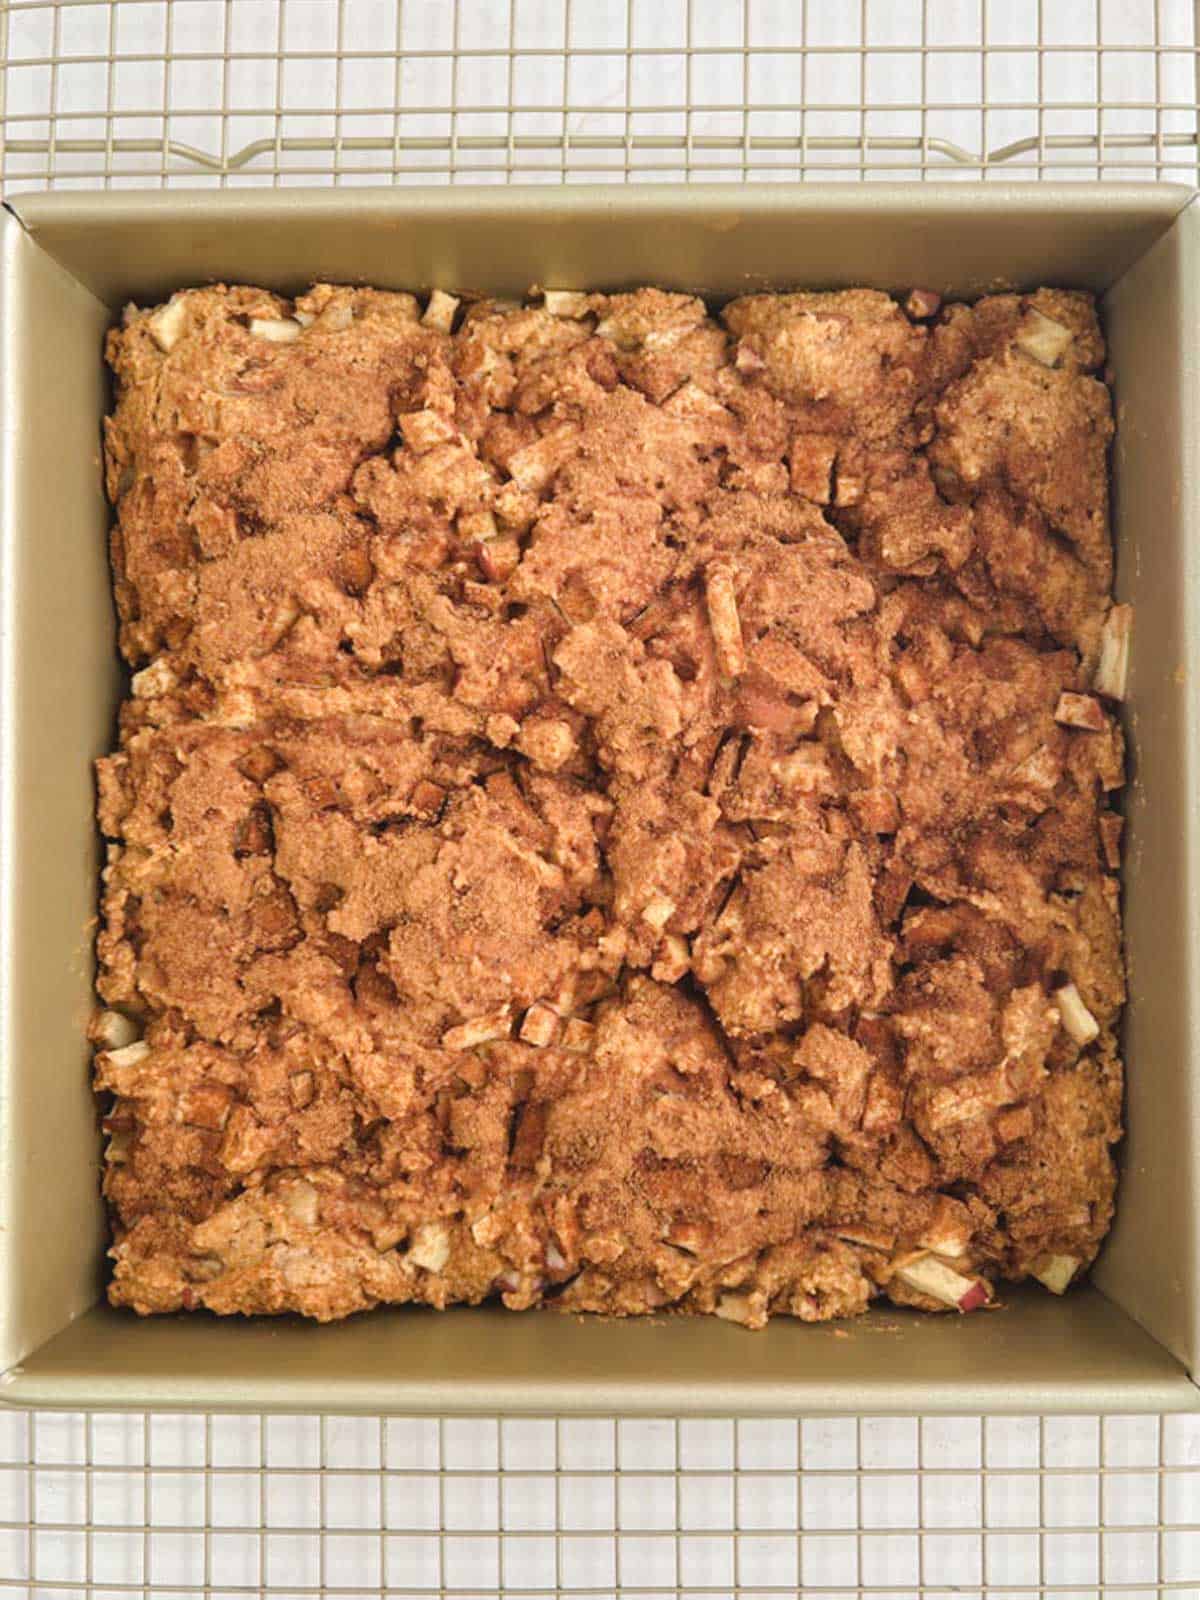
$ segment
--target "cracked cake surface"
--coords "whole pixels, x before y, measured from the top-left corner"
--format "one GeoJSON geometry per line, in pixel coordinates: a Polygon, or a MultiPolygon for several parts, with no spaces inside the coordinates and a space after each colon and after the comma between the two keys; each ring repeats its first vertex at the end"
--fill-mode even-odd
{"type": "Polygon", "coordinates": [[[118,396],[105,435],[120,646],[134,673],[115,752],[97,764],[104,867],[95,1080],[105,1099],[114,1302],[147,1314],[185,1309],[337,1318],[381,1303],[482,1301],[615,1313],[706,1311],[755,1328],[777,1313],[818,1320],[862,1312],[876,1296],[927,1309],[975,1310],[1027,1275],[1060,1293],[1088,1267],[1110,1223],[1121,1109],[1120,727],[1129,609],[1113,605],[1106,460],[1112,425],[1101,332],[1090,296],[1056,289],[943,306],[929,291],[753,294],[715,311],[685,294],[548,292],[523,305],[318,285],[294,302],[245,286],[195,289],[127,318],[108,338],[118,396]]]}

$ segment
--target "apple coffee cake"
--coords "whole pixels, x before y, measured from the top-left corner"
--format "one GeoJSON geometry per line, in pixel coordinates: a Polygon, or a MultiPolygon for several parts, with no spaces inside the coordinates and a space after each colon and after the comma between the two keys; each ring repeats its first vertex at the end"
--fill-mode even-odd
{"type": "Polygon", "coordinates": [[[1129,609],[1112,603],[1106,455],[1113,426],[1102,335],[1090,296],[1054,289],[946,305],[931,291],[751,294],[714,311],[683,293],[534,292],[528,304],[317,285],[294,302],[248,286],[198,288],[126,317],[107,345],[118,388],[105,439],[120,647],[133,672],[115,753],[99,761],[99,822],[106,839],[94,1082],[105,1098],[114,1302],[145,1314],[183,1309],[338,1318],[381,1303],[482,1302],[612,1313],[703,1311],[756,1328],[778,1313],[815,1321],[862,1312],[875,1297],[930,1310],[987,1306],[999,1281],[1032,1277],[1059,1293],[1090,1263],[1111,1219],[1121,1108],[1118,788],[1129,609]]]}

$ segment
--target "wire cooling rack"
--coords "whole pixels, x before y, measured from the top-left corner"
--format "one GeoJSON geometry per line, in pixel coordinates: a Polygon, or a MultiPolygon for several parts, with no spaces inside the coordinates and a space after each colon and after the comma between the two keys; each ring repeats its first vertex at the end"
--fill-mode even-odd
{"type": "MultiPolygon", "coordinates": [[[[1196,181],[1197,21],[1192,0],[352,0],[0,0],[0,184],[5,190],[334,183],[1083,178],[1196,181]]],[[[1200,1419],[1152,1417],[697,1420],[380,1419],[0,1412],[0,1596],[440,1595],[796,1595],[1127,1595],[1200,1596],[1200,1419]]]]}
{"type": "Polygon", "coordinates": [[[1192,179],[1197,169],[1195,18],[1190,0],[227,0],[14,0],[0,7],[0,51],[7,63],[0,107],[0,179],[8,187],[357,182],[850,178],[1101,177],[1192,179]]]}
{"type": "Polygon", "coordinates": [[[0,1460],[10,1518],[0,1525],[1,1592],[233,1596],[260,1593],[424,1596],[649,1595],[1001,1595],[1195,1595],[1200,1563],[1200,1419],[1183,1417],[755,1420],[475,1420],[43,1414],[0,1417],[0,1460]]]}

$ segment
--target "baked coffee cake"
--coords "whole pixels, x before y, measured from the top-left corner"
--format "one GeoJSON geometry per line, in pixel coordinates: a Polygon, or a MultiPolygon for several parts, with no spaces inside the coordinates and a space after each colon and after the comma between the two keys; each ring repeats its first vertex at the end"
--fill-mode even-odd
{"type": "Polygon", "coordinates": [[[605,1312],[704,1311],[756,1328],[777,1312],[815,1321],[862,1312],[876,1296],[930,1310],[986,1306],[1000,1281],[1032,1276],[1059,1293],[1088,1266],[1111,1220],[1122,1093],[1116,1027],[1123,997],[1118,896],[1122,743],[1112,708],[1123,692],[1130,614],[1112,603],[1106,454],[1113,427],[1101,332],[1090,297],[1054,289],[944,305],[930,291],[751,294],[715,313],[686,294],[537,292],[526,305],[318,285],[294,302],[254,288],[204,287],[127,316],[107,345],[118,393],[106,440],[120,646],[134,672],[116,753],[99,762],[99,821],[106,838],[95,1085],[109,1100],[104,1185],[114,1224],[112,1301],[144,1313],[192,1309],[337,1318],[380,1303],[465,1301],[605,1312]]]}

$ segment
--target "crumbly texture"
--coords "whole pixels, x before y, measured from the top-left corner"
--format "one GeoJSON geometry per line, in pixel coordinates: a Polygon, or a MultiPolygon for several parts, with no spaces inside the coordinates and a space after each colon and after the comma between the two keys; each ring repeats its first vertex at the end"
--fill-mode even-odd
{"type": "Polygon", "coordinates": [[[110,1097],[104,1186],[114,1221],[112,1302],[146,1313],[186,1309],[338,1318],[379,1303],[482,1301],[621,1314],[676,1308],[759,1326],[777,1312],[812,1321],[862,1312],[876,1296],[936,1311],[953,1304],[913,1263],[949,1268],[981,1303],[1000,1279],[1071,1280],[1092,1260],[1111,1218],[1122,1087],[1115,1032],[1123,997],[1117,875],[1122,735],[1092,685],[1112,584],[1105,457],[1113,426],[1091,298],[1055,289],[944,306],[863,291],[748,296],[713,317],[700,300],[657,291],[422,309],[413,296],[319,285],[294,304],[253,288],[200,288],[126,320],[107,345],[119,396],[105,436],[121,648],[135,672],[116,753],[99,762],[99,821],[106,837],[96,1087],[110,1097]]]}

